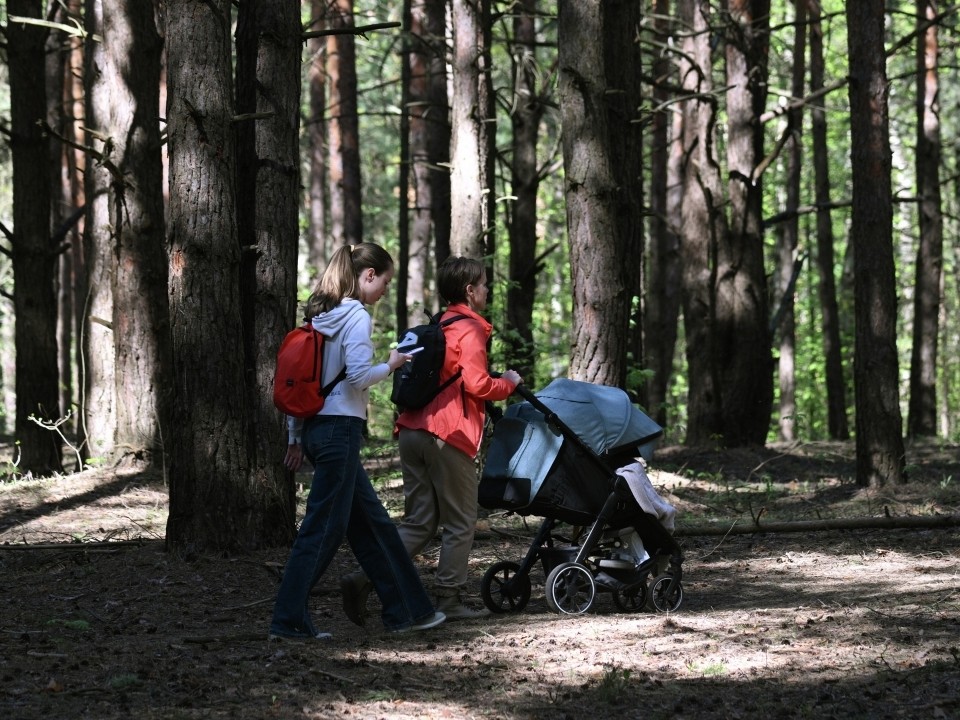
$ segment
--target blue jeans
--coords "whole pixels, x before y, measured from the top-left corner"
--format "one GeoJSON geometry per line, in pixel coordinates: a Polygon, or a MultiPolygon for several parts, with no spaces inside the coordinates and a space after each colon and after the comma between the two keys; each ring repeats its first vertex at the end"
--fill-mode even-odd
{"type": "Polygon", "coordinates": [[[360,461],[363,419],[345,416],[317,416],[306,421],[303,430],[303,450],[315,468],[305,514],[287,561],[275,605],[270,630],[272,634],[294,637],[311,637],[318,633],[310,618],[309,601],[311,591],[329,565],[345,537],[381,600],[383,625],[390,630],[401,629],[433,616],[434,608],[420,580],[418,571],[406,551],[395,525],[379,499],[360,461]]]}

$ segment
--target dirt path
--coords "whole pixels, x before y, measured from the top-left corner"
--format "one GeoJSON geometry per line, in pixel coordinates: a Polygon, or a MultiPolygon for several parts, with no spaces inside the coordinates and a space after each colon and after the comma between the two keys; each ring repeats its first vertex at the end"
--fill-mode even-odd
{"type": "MultiPolygon", "coordinates": [[[[562,618],[546,609],[540,572],[533,573],[532,599],[523,612],[472,622],[451,623],[423,634],[394,636],[351,625],[340,612],[335,572],[325,577],[314,600],[316,624],[335,633],[332,642],[268,645],[266,629],[284,550],[240,558],[203,557],[189,564],[162,551],[166,496],[162,484],[143,476],[90,474],[61,480],[0,486],[0,543],[52,543],[48,549],[0,549],[0,714],[24,720],[59,718],[399,718],[570,719],[593,718],[960,718],[960,534],[956,531],[861,531],[684,539],[684,604],[676,614],[618,613],[605,593],[588,615],[562,618]],[[104,547],[55,545],[72,539],[143,541],[104,547]]],[[[796,508],[810,506],[819,514],[860,503],[928,511],[932,504],[956,511],[954,495],[934,492],[871,499],[818,482],[781,496],[794,518],[807,516],[796,508]]],[[[689,482],[665,473],[653,479],[688,513],[749,511],[775,487],[760,480],[755,490],[689,482]]],[[[532,534],[514,519],[494,515],[481,524],[472,571],[476,581],[495,560],[521,558],[532,534]]],[[[770,481],[777,487],[813,481],[779,476],[770,481]]],[[[428,577],[436,557],[427,554],[417,560],[428,577]]],[[[341,555],[338,571],[353,568],[349,554],[341,555]]]]}

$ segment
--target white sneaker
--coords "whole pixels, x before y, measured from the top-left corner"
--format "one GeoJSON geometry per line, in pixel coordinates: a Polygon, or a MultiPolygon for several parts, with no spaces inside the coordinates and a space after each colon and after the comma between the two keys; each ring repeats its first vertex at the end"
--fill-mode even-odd
{"type": "Polygon", "coordinates": [[[408,626],[391,630],[394,633],[403,633],[426,630],[433,628],[441,624],[447,619],[443,612],[435,611],[433,615],[421,621],[408,626]]]}

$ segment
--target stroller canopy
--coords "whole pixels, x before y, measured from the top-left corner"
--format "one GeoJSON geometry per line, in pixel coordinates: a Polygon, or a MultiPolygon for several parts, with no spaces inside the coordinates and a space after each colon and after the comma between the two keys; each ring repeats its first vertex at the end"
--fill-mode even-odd
{"type": "MultiPolygon", "coordinates": [[[[634,406],[624,391],[618,388],[559,378],[534,395],[550,412],[555,413],[567,428],[599,456],[613,452],[628,452],[649,461],[662,430],[660,426],[634,406]]],[[[564,436],[548,424],[542,412],[527,401],[509,406],[503,417],[497,422],[481,480],[482,491],[485,480],[498,485],[505,481],[514,487],[515,505],[523,506],[532,502],[548,474],[563,445],[564,436]]]]}
{"type": "Polygon", "coordinates": [[[626,449],[630,446],[637,446],[637,456],[647,452],[652,455],[653,446],[643,447],[662,434],[662,428],[632,404],[627,394],[619,388],[588,383],[558,377],[534,395],[561,419],[576,435],[599,455],[603,455],[612,450],[626,449]]]}

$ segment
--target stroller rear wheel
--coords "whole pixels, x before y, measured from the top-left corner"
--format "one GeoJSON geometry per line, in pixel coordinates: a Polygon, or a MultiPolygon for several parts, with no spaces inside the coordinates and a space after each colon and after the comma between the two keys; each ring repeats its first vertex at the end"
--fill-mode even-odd
{"type": "Polygon", "coordinates": [[[645,609],[647,598],[647,588],[645,582],[638,586],[627,589],[615,589],[613,592],[613,600],[616,607],[622,612],[639,612],[645,609]]]}
{"type": "Polygon", "coordinates": [[[521,568],[517,563],[508,561],[501,561],[490,567],[481,579],[480,589],[482,598],[486,607],[494,613],[518,612],[523,610],[531,597],[531,586],[529,574],[518,575],[517,571],[521,568]]]}
{"type": "Polygon", "coordinates": [[[649,598],[650,608],[658,612],[672,612],[679,608],[683,599],[682,584],[678,581],[674,582],[674,577],[670,575],[663,575],[654,579],[650,587],[649,598]]]}
{"type": "Polygon", "coordinates": [[[596,585],[592,574],[588,568],[583,565],[572,562],[566,562],[558,565],[550,572],[547,578],[545,587],[547,604],[550,610],[557,613],[576,615],[588,612],[592,606],[596,595],[596,585]]]}

